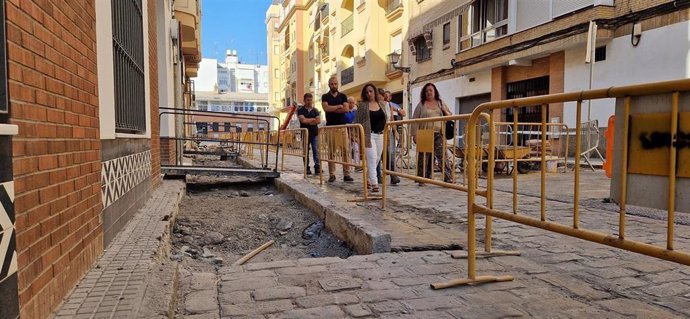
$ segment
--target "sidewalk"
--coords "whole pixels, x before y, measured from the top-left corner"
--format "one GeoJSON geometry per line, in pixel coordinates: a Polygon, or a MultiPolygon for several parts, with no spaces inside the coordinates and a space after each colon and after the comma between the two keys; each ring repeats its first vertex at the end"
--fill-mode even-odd
{"type": "Polygon", "coordinates": [[[142,305],[149,301],[151,292],[146,292],[147,284],[151,277],[152,267],[157,265],[157,259],[166,258],[168,246],[170,225],[176,213],[185,188],[184,182],[165,180],[154,192],[145,205],[116,237],[96,264],[80,282],[58,311],[55,318],[59,319],[66,318],[134,318],[138,317],[151,318],[150,309],[145,309],[140,313],[142,306],[151,308],[151,304],[142,305]]]}

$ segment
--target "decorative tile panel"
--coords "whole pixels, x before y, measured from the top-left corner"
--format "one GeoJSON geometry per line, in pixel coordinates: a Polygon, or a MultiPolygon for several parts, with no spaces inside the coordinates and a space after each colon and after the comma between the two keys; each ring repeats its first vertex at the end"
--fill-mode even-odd
{"type": "Polygon", "coordinates": [[[101,179],[102,185],[102,197],[104,209],[108,207],[151,175],[151,154],[149,150],[143,152],[113,159],[102,163],[101,179]]]}
{"type": "Polygon", "coordinates": [[[15,219],[14,212],[14,182],[7,182],[5,183],[0,183],[0,282],[17,272],[17,260],[14,223],[15,219]]]}

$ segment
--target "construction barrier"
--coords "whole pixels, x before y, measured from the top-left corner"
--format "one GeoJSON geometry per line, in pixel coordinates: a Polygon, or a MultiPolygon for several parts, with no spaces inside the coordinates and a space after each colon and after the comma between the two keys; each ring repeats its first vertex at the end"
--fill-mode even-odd
{"type": "Polygon", "coordinates": [[[333,166],[337,164],[343,165],[343,170],[357,169],[361,169],[363,181],[363,200],[373,200],[382,198],[380,197],[371,197],[368,191],[367,168],[367,162],[365,153],[364,130],[361,124],[348,124],[346,125],[326,126],[319,128],[318,140],[319,146],[319,158],[321,162],[320,183],[323,184],[323,172],[328,168],[322,163],[328,163],[333,166]]]}
{"type": "Polygon", "coordinates": [[[593,153],[597,155],[603,162],[604,158],[599,150],[600,136],[600,132],[599,127],[598,120],[593,120],[586,122],[582,123],[582,133],[580,136],[581,142],[580,142],[584,150],[578,155],[583,158],[593,172],[595,170],[590,160],[591,154],[593,153]]]}
{"type": "MultiPolygon", "coordinates": [[[[467,151],[464,139],[466,134],[453,134],[452,139],[446,139],[446,122],[453,121],[455,128],[466,127],[466,122],[470,119],[470,114],[462,114],[449,116],[393,121],[387,123],[384,130],[384,154],[382,158],[382,175],[388,175],[409,179],[422,184],[430,184],[466,192],[468,189],[466,184],[468,177],[467,172],[464,168],[467,162],[467,151]],[[391,140],[390,136],[395,133],[396,127],[403,127],[401,131],[407,134],[401,138],[406,147],[401,150],[405,157],[402,162],[408,164],[393,171],[387,169],[388,153],[391,140]],[[440,132],[434,132],[433,126],[440,127],[440,132]],[[462,175],[462,180],[458,183],[458,180],[462,175]]],[[[493,156],[495,152],[489,152],[490,149],[494,149],[495,137],[493,123],[489,114],[482,114],[483,124],[477,128],[477,136],[481,136],[477,147],[483,151],[477,153],[479,162],[474,165],[480,165],[485,157],[493,156]]],[[[382,186],[382,207],[385,207],[385,200],[387,193],[387,184],[384,179],[382,186]]],[[[486,190],[477,190],[478,195],[486,197],[490,196],[486,190]]],[[[493,182],[493,174],[489,174],[487,184],[490,189],[493,182]]],[[[473,177],[478,178],[478,174],[473,177]]]]}
{"type": "MultiPolygon", "coordinates": [[[[514,182],[512,211],[505,211],[492,208],[492,200],[487,201],[487,205],[480,204],[476,199],[478,184],[476,179],[468,178],[468,245],[467,249],[468,277],[430,285],[435,289],[445,288],[460,285],[513,280],[512,276],[477,276],[476,261],[476,214],[485,215],[487,221],[486,238],[491,238],[492,229],[490,219],[497,218],[581,239],[690,266],[690,252],[674,250],[674,233],[676,202],[676,174],[690,178],[690,166],[686,164],[690,154],[675,141],[680,132],[679,123],[688,129],[688,111],[679,116],[679,100],[680,92],[686,93],[690,91],[690,79],[585,91],[539,96],[485,103],[477,107],[473,112],[468,124],[468,169],[470,177],[475,173],[477,160],[474,156],[477,143],[476,129],[484,111],[494,114],[494,110],[514,109],[525,106],[542,105],[542,127],[541,144],[543,149],[546,145],[546,116],[550,103],[576,102],[576,118],[581,118],[583,101],[616,97],[622,117],[621,130],[621,159],[619,171],[614,170],[614,178],[619,175],[617,189],[612,189],[620,192],[618,200],[620,208],[616,234],[609,234],[597,231],[582,229],[579,222],[580,156],[575,157],[572,225],[547,220],[546,201],[546,165],[541,165],[541,202],[539,219],[519,213],[517,199],[517,175],[513,174],[514,182]],[[626,222],[626,209],[629,171],[636,166],[657,171],[636,176],[660,175],[668,178],[666,241],[664,246],[627,239],[625,230],[626,222]],[[632,120],[637,121],[636,131],[646,127],[652,129],[668,130],[668,135],[657,133],[658,144],[666,147],[644,147],[645,139],[632,133],[631,124],[632,120]],[[658,100],[662,94],[671,104],[657,104],[653,107],[669,106],[664,113],[647,113],[650,105],[646,103],[636,104],[635,114],[631,115],[631,100],[652,96],[658,100]],[[668,168],[648,163],[651,158],[644,159],[642,155],[651,152],[662,158],[668,157],[668,168]],[[629,141],[631,135],[635,139],[634,143],[629,141]],[[685,161],[676,161],[684,155],[685,161]]],[[[575,132],[576,136],[575,154],[581,154],[582,123],[578,121],[575,132]]],[[[542,154],[542,164],[546,163],[546,154],[542,154]]],[[[518,124],[517,111],[513,123],[518,124]]],[[[517,152],[518,145],[514,142],[513,148],[517,152]]],[[[492,249],[487,243],[485,250],[492,249]]],[[[489,165],[495,160],[490,157],[489,165]]]]}
{"type": "MultiPolygon", "coordinates": [[[[496,163],[495,168],[498,172],[512,173],[516,166],[519,173],[527,173],[535,167],[534,163],[541,163],[542,152],[546,154],[547,168],[550,172],[557,172],[558,163],[563,163],[563,172],[567,172],[568,149],[569,145],[568,136],[568,126],[561,123],[546,123],[546,146],[542,148],[542,123],[529,123],[521,122],[517,123],[507,122],[495,122],[494,125],[497,136],[496,151],[494,158],[496,163]],[[515,152],[514,144],[518,145],[515,152]]],[[[484,165],[484,169],[490,165],[484,165]]]]}
{"type": "MultiPolygon", "coordinates": [[[[280,138],[282,142],[281,147],[281,170],[284,170],[285,156],[293,156],[302,158],[304,165],[303,173],[305,178],[308,167],[307,163],[308,159],[309,151],[308,145],[309,141],[308,129],[304,128],[298,129],[291,129],[280,131],[280,138]]],[[[274,131],[275,134],[278,135],[278,131],[274,131]]]]}

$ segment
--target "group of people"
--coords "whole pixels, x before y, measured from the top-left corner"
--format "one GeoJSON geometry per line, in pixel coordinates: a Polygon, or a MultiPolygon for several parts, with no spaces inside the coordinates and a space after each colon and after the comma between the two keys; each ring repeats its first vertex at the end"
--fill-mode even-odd
{"type": "MultiPolygon", "coordinates": [[[[321,99],[326,121],[326,126],[343,125],[353,123],[361,124],[364,130],[365,155],[367,160],[368,185],[373,192],[378,192],[382,179],[380,166],[383,153],[383,133],[388,121],[400,120],[407,115],[405,109],[392,102],[390,92],[377,89],[375,85],[368,83],[363,88],[357,103],[354,97],[349,97],[338,91],[338,81],[336,77],[331,77],[328,82],[329,92],[322,95],[321,99]]],[[[307,128],[309,136],[309,147],[313,152],[314,170],[317,175],[321,172],[318,148],[318,126],[321,122],[320,111],[314,107],[312,93],[305,93],[304,98],[304,105],[297,112],[301,128],[307,128]]],[[[422,89],[420,102],[415,108],[412,118],[422,118],[452,115],[447,105],[442,102],[438,91],[434,84],[428,82],[422,89]]],[[[418,130],[434,130],[434,156],[440,162],[442,157],[444,138],[441,134],[441,126],[443,122],[435,122],[412,125],[411,134],[415,144],[418,130]]],[[[417,175],[430,178],[433,167],[431,154],[419,154],[417,161],[417,175]]],[[[395,170],[394,164],[395,160],[394,151],[399,130],[394,129],[390,135],[390,148],[388,154],[386,169],[395,170]]],[[[347,182],[353,182],[348,166],[343,164],[343,180],[347,182]]],[[[335,163],[329,162],[329,182],[336,181],[335,170],[335,163]]],[[[448,182],[452,180],[449,165],[446,165],[444,180],[448,182]]],[[[399,178],[391,175],[391,184],[395,185],[400,182],[399,178]]],[[[307,175],[311,173],[307,157],[307,175]]],[[[355,160],[360,155],[354,154],[355,160]]]]}

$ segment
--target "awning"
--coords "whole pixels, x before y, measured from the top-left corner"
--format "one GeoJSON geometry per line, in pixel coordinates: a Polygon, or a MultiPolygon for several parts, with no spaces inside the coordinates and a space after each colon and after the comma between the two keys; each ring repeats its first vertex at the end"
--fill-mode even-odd
{"type": "Polygon", "coordinates": [[[436,6],[412,21],[412,25],[408,34],[407,40],[410,41],[424,34],[424,33],[432,31],[434,27],[441,25],[464,13],[475,0],[460,0],[460,5],[454,9],[449,11],[446,6],[440,5],[436,6]]]}

